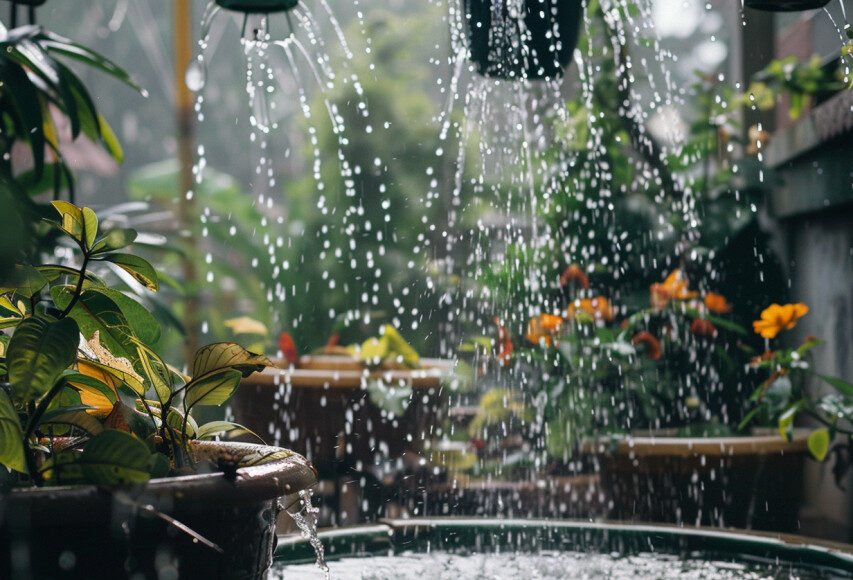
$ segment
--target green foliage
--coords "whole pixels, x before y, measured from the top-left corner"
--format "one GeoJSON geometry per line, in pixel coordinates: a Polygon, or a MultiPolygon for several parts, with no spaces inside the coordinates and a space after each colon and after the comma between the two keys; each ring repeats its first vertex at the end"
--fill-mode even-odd
{"type": "Polygon", "coordinates": [[[0,464],[19,472],[23,473],[27,472],[23,431],[16,412],[5,392],[0,389],[0,464]]]}
{"type": "Polygon", "coordinates": [[[90,267],[112,265],[130,273],[152,293],[159,288],[157,271],[146,261],[122,250],[136,237],[132,230],[113,230],[99,236],[99,219],[91,209],[64,202],[53,202],[57,219],[48,220],[81,253],[81,266],[18,264],[9,286],[0,289],[1,326],[12,329],[12,338],[2,334],[0,361],[11,398],[0,392],[0,432],[4,435],[0,449],[0,463],[22,473],[28,473],[34,483],[93,483],[110,486],[138,483],[170,473],[172,461],[178,468],[190,461],[189,440],[201,433],[206,437],[240,432],[241,427],[219,422],[201,429],[189,414],[196,405],[223,405],[243,377],[272,364],[267,357],[254,354],[231,342],[206,346],[197,353],[193,367],[195,379],[181,376],[162,360],[151,346],[160,338],[160,326],[143,304],[87,271],[90,267]],[[55,452],[35,444],[44,433],[65,435],[79,442],[73,448],[55,452]],[[35,469],[41,454],[45,455],[43,469],[35,469]],[[86,348],[80,347],[80,336],[89,341],[86,348]]]}
{"type": "Polygon", "coordinates": [[[132,435],[118,430],[107,429],[94,437],[87,443],[79,460],[85,477],[89,481],[98,485],[113,486],[147,482],[150,476],[149,467],[149,460],[152,454],[145,443],[132,435]]]}
{"type": "Polygon", "coordinates": [[[40,318],[33,317],[22,320],[16,328],[9,345],[6,358],[8,367],[8,378],[11,386],[12,398],[19,405],[39,398],[53,387],[60,374],[74,362],[77,350],[79,330],[75,320],[67,318],[53,322],[40,318]]]}
{"type": "MultiPolygon", "coordinates": [[[[789,440],[793,437],[795,423],[799,417],[807,417],[821,426],[812,430],[807,439],[807,445],[810,452],[817,461],[825,461],[831,453],[843,454],[853,440],[853,430],[849,427],[853,418],[853,385],[844,380],[819,373],[811,360],[810,350],[822,343],[817,339],[811,338],[798,347],[769,350],[762,356],[754,359],[749,365],[753,372],[764,379],[755,390],[750,399],[755,406],[741,423],[740,428],[744,428],[757,418],[764,418],[775,423],[781,436],[789,440]],[[825,386],[832,389],[828,393],[825,386]]],[[[840,484],[849,468],[848,462],[840,461],[834,472],[836,482],[840,484]]]]}

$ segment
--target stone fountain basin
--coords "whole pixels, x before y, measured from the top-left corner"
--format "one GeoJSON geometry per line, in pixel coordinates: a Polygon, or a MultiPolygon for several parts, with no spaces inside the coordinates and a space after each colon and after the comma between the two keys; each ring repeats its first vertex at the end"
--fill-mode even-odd
{"type": "MultiPolygon", "coordinates": [[[[319,537],[324,544],[327,561],[356,557],[385,557],[412,553],[441,552],[470,555],[498,553],[533,553],[569,551],[620,556],[651,554],[653,558],[668,555],[683,559],[720,561],[737,565],[769,565],[798,572],[807,578],[853,578],[853,546],[820,541],[796,535],[751,532],[739,530],[629,523],[534,519],[450,518],[383,520],[375,525],[355,526],[321,531],[319,537]]],[[[276,569],[282,569],[287,578],[287,565],[314,562],[314,552],[303,538],[294,536],[281,536],[276,553],[276,569]]]]}
{"type": "Polygon", "coordinates": [[[84,578],[173,577],[166,573],[170,568],[182,578],[263,579],[271,563],[276,540],[275,521],[280,510],[298,500],[298,492],[317,484],[316,472],[304,457],[281,448],[243,443],[195,442],[192,447],[196,458],[228,458],[242,465],[230,473],[216,472],[152,480],[144,486],[109,491],[93,486],[68,486],[37,488],[17,488],[0,497],[0,578],[84,578]],[[173,519],[222,548],[220,553],[156,515],[147,506],[173,519]],[[265,463],[261,460],[274,454],[276,459],[265,463]]]}

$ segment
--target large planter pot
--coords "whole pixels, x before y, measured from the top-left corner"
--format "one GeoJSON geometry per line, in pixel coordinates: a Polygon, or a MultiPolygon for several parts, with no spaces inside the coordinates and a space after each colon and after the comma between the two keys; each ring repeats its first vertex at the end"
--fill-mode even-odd
{"type": "Polygon", "coordinates": [[[298,0],[216,0],[217,4],[227,9],[247,13],[261,13],[259,14],[287,11],[292,9],[298,4],[298,0]]]}
{"type": "Polygon", "coordinates": [[[627,437],[611,450],[600,449],[602,490],[613,498],[613,507],[610,516],[616,519],[698,525],[726,526],[784,532],[798,531],[798,511],[802,502],[803,464],[807,452],[806,435],[798,432],[790,443],[777,434],[739,437],[683,438],[669,436],[627,437]]]}
{"type": "Polygon", "coordinates": [[[172,577],[191,578],[252,579],[265,577],[276,544],[275,521],[280,508],[298,500],[298,492],[316,484],[316,472],[302,456],[273,447],[236,443],[194,443],[193,448],[197,458],[208,457],[251,463],[276,452],[281,458],[240,468],[229,474],[218,472],[152,480],[144,486],[109,491],[92,486],[74,486],[43,488],[16,488],[0,500],[0,577],[21,579],[162,578],[172,577]],[[222,549],[221,553],[201,543],[154,513],[151,508],[185,525],[222,549]]]}
{"type": "Polygon", "coordinates": [[[378,455],[393,458],[401,457],[406,451],[420,451],[424,441],[423,432],[436,424],[443,407],[439,402],[441,386],[453,366],[450,360],[422,359],[422,368],[413,370],[367,370],[351,358],[336,356],[302,356],[299,368],[287,370],[269,368],[244,379],[231,402],[236,421],[264,437],[278,430],[288,447],[306,455],[323,475],[335,473],[341,465],[371,466],[378,455]],[[366,382],[379,379],[388,384],[406,384],[413,389],[412,400],[403,414],[396,416],[387,415],[370,400],[366,382]]]}
{"type": "Polygon", "coordinates": [[[471,60],[475,63],[479,73],[485,76],[504,79],[546,79],[558,77],[571,60],[577,43],[583,8],[581,0],[462,0],[467,24],[467,37],[471,60]]]}
{"type": "Polygon", "coordinates": [[[773,12],[790,12],[812,10],[823,8],[830,0],[745,0],[745,6],[752,9],[757,10],[773,12]]]}

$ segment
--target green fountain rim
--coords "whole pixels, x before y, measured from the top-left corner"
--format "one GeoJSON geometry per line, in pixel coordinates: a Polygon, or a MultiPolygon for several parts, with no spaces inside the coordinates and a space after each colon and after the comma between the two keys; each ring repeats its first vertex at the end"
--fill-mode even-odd
{"type": "MultiPolygon", "coordinates": [[[[747,530],[676,526],[664,524],[611,521],[594,522],[579,520],[479,518],[473,517],[425,517],[419,518],[382,520],[378,523],[320,530],[319,536],[325,545],[328,559],[352,556],[384,555],[411,549],[414,542],[428,537],[457,538],[465,532],[477,532],[490,529],[500,532],[529,530],[562,531],[615,538],[646,538],[659,543],[647,550],[711,558],[732,558],[743,561],[788,563],[807,568],[821,568],[853,578],[853,545],[826,541],[803,536],[747,530]]],[[[311,560],[306,540],[300,536],[284,535],[279,537],[276,558],[281,561],[295,563],[311,560]]]]}

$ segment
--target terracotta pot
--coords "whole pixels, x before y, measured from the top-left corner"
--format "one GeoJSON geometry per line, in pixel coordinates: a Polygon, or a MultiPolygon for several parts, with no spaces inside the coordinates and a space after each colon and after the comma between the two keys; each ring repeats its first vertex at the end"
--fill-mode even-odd
{"type": "Polygon", "coordinates": [[[609,516],[615,519],[699,525],[725,526],[785,532],[798,530],[798,511],[802,501],[803,463],[807,449],[805,434],[797,433],[790,444],[778,435],[705,438],[683,438],[662,436],[625,438],[614,450],[598,448],[601,467],[602,490],[611,494],[614,504],[609,516]]]}
{"type": "Polygon", "coordinates": [[[744,4],[748,8],[764,11],[775,12],[789,12],[813,10],[823,8],[830,0],[745,0],[744,4]]]}
{"type": "MultiPolygon", "coordinates": [[[[146,485],[109,491],[93,486],[76,486],[33,488],[16,488],[0,499],[0,578],[160,578],[175,574],[184,578],[261,579],[271,564],[276,541],[275,520],[281,507],[295,501],[299,492],[316,484],[316,473],[303,457],[291,452],[286,458],[241,468],[229,475],[220,472],[152,480],[146,485]],[[176,520],[222,548],[221,553],[194,539],[145,506],[176,520]]],[[[250,458],[284,450],[274,447],[236,443],[196,442],[193,447],[197,457],[226,455],[250,458]]]]}
{"type": "Polygon", "coordinates": [[[266,13],[281,12],[290,10],[298,4],[298,0],[216,0],[217,4],[227,9],[247,13],[266,13]]]}
{"type": "Polygon", "coordinates": [[[462,0],[467,24],[467,37],[471,60],[476,64],[478,72],[485,76],[504,79],[543,79],[559,77],[572,58],[578,39],[583,7],[581,0],[523,0],[518,4],[522,6],[520,14],[513,11],[514,0],[462,0]]]}
{"type": "Polygon", "coordinates": [[[452,366],[452,362],[438,359],[421,359],[422,368],[414,370],[369,371],[360,366],[354,369],[348,357],[325,356],[321,357],[302,357],[300,363],[310,368],[283,370],[271,368],[244,379],[231,402],[236,421],[265,438],[278,429],[284,445],[306,455],[323,475],[336,472],[341,467],[361,465],[360,470],[373,465],[378,456],[398,458],[408,451],[421,451],[423,444],[423,433],[439,423],[445,396],[441,387],[452,366]],[[412,400],[403,414],[396,417],[388,417],[370,400],[366,386],[368,379],[381,379],[390,385],[400,381],[413,387],[412,400]]]}

